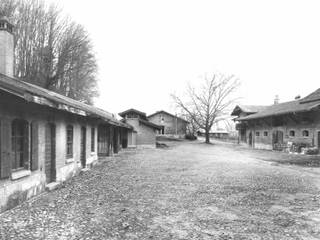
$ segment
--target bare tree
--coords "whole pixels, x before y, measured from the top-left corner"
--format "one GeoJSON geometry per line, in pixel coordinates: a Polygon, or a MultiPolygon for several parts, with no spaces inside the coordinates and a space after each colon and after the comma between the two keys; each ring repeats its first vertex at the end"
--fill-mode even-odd
{"type": "Polygon", "coordinates": [[[179,108],[186,112],[193,121],[197,124],[199,128],[205,130],[205,142],[210,144],[210,140],[209,133],[211,128],[217,119],[219,117],[225,115],[226,111],[231,104],[235,102],[236,98],[232,98],[232,95],[238,87],[240,83],[238,79],[233,76],[229,76],[214,74],[212,78],[208,79],[206,76],[204,83],[197,89],[189,85],[187,89],[186,100],[184,100],[175,94],[171,95],[178,108],[179,108]]]}
{"type": "Polygon", "coordinates": [[[198,125],[191,116],[191,115],[187,113],[187,112],[182,109],[180,110],[182,110],[180,115],[184,117],[188,122],[187,126],[186,127],[186,131],[187,135],[191,136],[189,137],[194,137],[196,136],[199,129],[198,125]]]}
{"type": "Polygon", "coordinates": [[[96,89],[97,81],[96,73],[97,67],[95,56],[89,36],[82,26],[61,15],[61,11],[54,4],[48,5],[42,0],[0,0],[0,16],[4,15],[10,18],[15,26],[15,75],[23,80],[57,92],[66,96],[91,104],[92,98],[98,94],[96,89]]]}

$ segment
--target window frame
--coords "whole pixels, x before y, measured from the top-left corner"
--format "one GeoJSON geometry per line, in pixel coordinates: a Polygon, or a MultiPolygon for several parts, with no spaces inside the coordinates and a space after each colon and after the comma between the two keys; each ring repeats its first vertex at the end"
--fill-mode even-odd
{"type": "Polygon", "coordinates": [[[71,125],[67,125],[66,130],[66,157],[69,158],[73,158],[73,151],[74,135],[74,127],[71,125]],[[71,134],[71,136],[68,135],[71,134]]]}
{"type": "Polygon", "coordinates": [[[268,136],[268,131],[264,131],[263,136],[266,137],[268,136]]]}
{"type": "Polygon", "coordinates": [[[11,171],[15,172],[16,171],[24,170],[28,170],[30,166],[30,160],[29,156],[30,148],[30,134],[29,123],[27,120],[23,119],[14,119],[11,123],[11,149],[10,151],[12,156],[11,159],[11,171]],[[20,143],[21,150],[17,150],[17,148],[20,143]],[[18,154],[20,155],[20,159],[18,159],[18,154]],[[20,134],[19,136],[19,132],[20,130],[20,134]]]}
{"type": "Polygon", "coordinates": [[[295,137],[295,131],[294,130],[290,130],[289,133],[289,137],[295,137]]]}
{"type": "Polygon", "coordinates": [[[260,131],[256,131],[255,134],[256,137],[260,137],[260,131]]]}
{"type": "Polygon", "coordinates": [[[305,137],[309,137],[310,135],[309,130],[303,130],[302,132],[302,136],[305,137]]]}

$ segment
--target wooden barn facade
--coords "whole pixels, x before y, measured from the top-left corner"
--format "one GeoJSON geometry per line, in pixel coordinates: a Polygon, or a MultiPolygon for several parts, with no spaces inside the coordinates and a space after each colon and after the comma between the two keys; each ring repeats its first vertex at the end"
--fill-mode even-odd
{"type": "Polygon", "coordinates": [[[162,110],[154,113],[148,116],[148,120],[153,123],[158,125],[161,126],[161,130],[157,134],[164,135],[173,135],[178,136],[183,138],[186,134],[188,121],[178,116],[172,114],[168,112],[162,110]]]}
{"type": "Polygon", "coordinates": [[[275,150],[291,152],[300,152],[307,151],[316,152],[320,147],[320,88],[303,99],[297,98],[293,101],[281,103],[276,102],[270,106],[236,106],[232,113],[233,116],[238,116],[234,119],[237,123],[236,128],[239,133],[239,143],[243,143],[254,148],[275,150]]]}

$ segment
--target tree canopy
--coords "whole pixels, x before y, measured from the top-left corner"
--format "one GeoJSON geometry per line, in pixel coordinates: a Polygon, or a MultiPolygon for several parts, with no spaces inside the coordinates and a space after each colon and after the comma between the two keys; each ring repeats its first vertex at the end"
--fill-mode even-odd
{"type": "Polygon", "coordinates": [[[86,30],[83,26],[70,20],[68,17],[62,15],[60,10],[54,4],[46,5],[42,0],[0,0],[0,17],[4,16],[8,17],[15,27],[15,64],[14,68],[15,76],[23,80],[40,86],[72,98],[89,104],[93,104],[93,97],[98,96],[97,87],[97,64],[91,41],[86,30]]]}

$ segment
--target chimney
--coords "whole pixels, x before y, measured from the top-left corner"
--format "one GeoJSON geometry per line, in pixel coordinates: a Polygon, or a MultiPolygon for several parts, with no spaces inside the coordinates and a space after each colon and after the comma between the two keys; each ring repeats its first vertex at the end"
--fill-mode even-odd
{"type": "Polygon", "coordinates": [[[0,73],[10,77],[13,77],[14,67],[14,43],[13,26],[6,17],[1,17],[0,20],[0,73]]]}
{"type": "Polygon", "coordinates": [[[295,100],[299,100],[301,97],[302,96],[298,95],[295,97],[295,100]]]}
{"type": "Polygon", "coordinates": [[[279,96],[277,95],[275,95],[274,104],[279,104],[279,96]]]}

